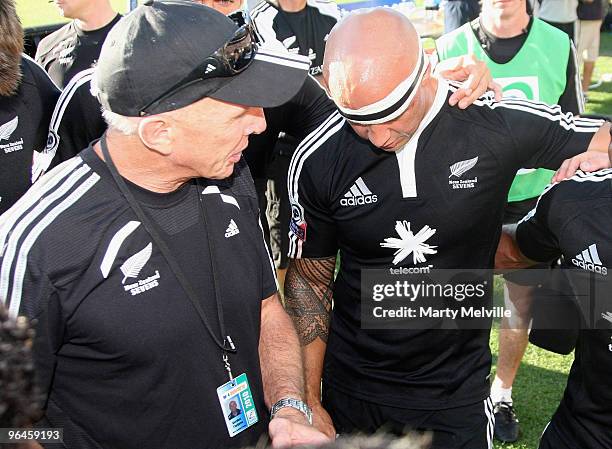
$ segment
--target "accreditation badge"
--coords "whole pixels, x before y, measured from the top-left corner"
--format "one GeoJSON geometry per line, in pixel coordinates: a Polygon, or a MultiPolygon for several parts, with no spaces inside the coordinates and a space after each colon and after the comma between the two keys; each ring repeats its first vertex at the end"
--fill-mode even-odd
{"type": "Polygon", "coordinates": [[[228,431],[231,438],[259,421],[248,380],[247,375],[243,373],[232,380],[224,384],[217,388],[217,393],[228,431]]]}

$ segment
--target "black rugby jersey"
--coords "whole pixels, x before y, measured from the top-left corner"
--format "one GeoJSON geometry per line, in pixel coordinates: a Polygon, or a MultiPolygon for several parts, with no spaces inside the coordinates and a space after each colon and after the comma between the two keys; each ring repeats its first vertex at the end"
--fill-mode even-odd
{"type": "Polygon", "coordinates": [[[49,427],[64,427],[64,442],[69,449],[114,448],[191,449],[201,447],[243,447],[254,445],[267,428],[267,410],[264,402],[258,352],[262,300],[277,291],[273,270],[259,224],[256,194],[245,163],[236,164],[234,176],[221,182],[202,179],[202,187],[189,183],[169,194],[150,193],[132,185],[134,194],[171,251],[200,298],[202,308],[218,338],[220,334],[213,292],[211,266],[215,267],[226,328],[239,352],[229,355],[234,375],[247,372],[259,417],[259,423],[230,439],[215,389],[228,380],[220,349],[216,346],[155,243],[121,195],[106,166],[90,147],[41,178],[25,196],[0,218],[0,240],[4,249],[0,261],[0,297],[14,317],[18,312],[38,321],[34,352],[37,371],[49,396],[45,416],[49,427]],[[207,213],[208,230],[204,225],[197,198],[201,197],[207,213]],[[213,261],[208,256],[207,230],[214,245],[213,261]]]}
{"type": "Polygon", "coordinates": [[[584,319],[589,329],[580,330],[574,358],[563,399],[553,418],[556,430],[563,435],[570,447],[594,449],[608,449],[612,447],[612,226],[612,169],[587,174],[579,171],[574,177],[547,190],[540,198],[537,206],[517,227],[517,241],[522,252],[534,261],[549,261],[562,256],[562,267],[568,270],[570,280],[577,291],[586,292],[585,286],[589,285],[595,294],[595,303],[591,304],[590,297],[579,296],[584,319]]]}
{"type": "Polygon", "coordinates": [[[35,152],[40,152],[44,150],[47,140],[47,131],[53,110],[59,91],[42,68],[27,56],[23,55],[20,65],[22,74],[22,79],[16,94],[9,96],[0,96],[0,214],[10,208],[28,189],[31,185],[33,159],[35,152]]]}
{"type": "Polygon", "coordinates": [[[330,0],[308,0],[305,8],[298,12],[285,12],[279,6],[267,1],[263,1],[252,9],[252,17],[258,34],[263,41],[271,46],[279,42],[290,52],[308,56],[311,62],[310,75],[318,75],[322,74],[322,66],[326,40],[329,33],[340,17],[339,9],[335,2],[330,0]]]}
{"type": "Polygon", "coordinates": [[[459,406],[483,400],[489,393],[490,354],[488,330],[410,330],[372,331],[362,330],[360,320],[360,270],[364,268],[425,267],[436,269],[492,268],[500,232],[506,196],[516,172],[521,166],[557,169],[562,161],[585,150],[601,122],[565,116],[559,108],[522,100],[508,99],[496,104],[489,94],[465,110],[448,106],[449,88],[445,81],[440,81],[433,105],[409,143],[398,153],[385,152],[359,137],[338,113],[334,113],[314,132],[306,137],[292,158],[288,182],[292,211],[290,227],[290,257],[299,258],[331,257],[340,251],[341,266],[334,285],[334,307],[324,369],[324,382],[355,397],[388,405],[416,409],[435,409],[459,406]],[[395,249],[381,246],[386,238],[404,238],[408,249],[414,242],[429,249],[416,254],[409,250],[396,255],[395,249]]]}
{"type": "Polygon", "coordinates": [[[71,79],[62,91],[54,109],[49,126],[47,143],[43,154],[36,162],[33,170],[35,176],[39,176],[50,168],[75,156],[93,141],[101,137],[107,127],[101,112],[101,106],[96,96],[91,83],[95,69],[89,68],[78,73],[71,79]]]}
{"type": "Polygon", "coordinates": [[[38,46],[35,59],[46,70],[57,85],[63,89],[73,76],[83,70],[90,68],[96,63],[106,36],[114,25],[121,19],[119,13],[113,20],[103,27],[96,30],[86,31],[79,28],[74,20],[70,22],[58,30],[41,40],[38,46]]]}

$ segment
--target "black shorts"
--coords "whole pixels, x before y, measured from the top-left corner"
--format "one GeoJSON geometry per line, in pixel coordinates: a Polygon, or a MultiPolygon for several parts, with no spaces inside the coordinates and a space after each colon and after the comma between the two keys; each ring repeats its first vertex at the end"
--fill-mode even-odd
{"type": "Polygon", "coordinates": [[[323,405],[332,418],[337,432],[341,435],[346,434],[360,433],[371,434],[380,430],[400,436],[412,431],[421,433],[432,432],[433,438],[431,449],[492,449],[492,445],[494,421],[493,408],[490,398],[465,406],[434,411],[406,409],[376,404],[361,400],[348,395],[335,389],[323,388],[323,405]]]}

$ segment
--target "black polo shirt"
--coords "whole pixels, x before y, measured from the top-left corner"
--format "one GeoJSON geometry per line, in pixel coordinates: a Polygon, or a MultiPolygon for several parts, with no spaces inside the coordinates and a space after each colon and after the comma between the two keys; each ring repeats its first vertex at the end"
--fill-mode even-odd
{"type": "Polygon", "coordinates": [[[214,265],[227,330],[239,351],[229,356],[235,376],[247,372],[260,422],[230,439],[215,389],[229,380],[219,351],[152,238],[121,196],[104,164],[90,148],[51,171],[2,218],[0,236],[5,248],[1,259],[0,294],[14,315],[17,311],[38,320],[34,359],[47,394],[46,425],[63,428],[67,448],[155,448],[242,447],[254,444],[267,429],[267,411],[265,407],[258,354],[261,301],[276,292],[275,278],[258,221],[257,201],[246,163],[238,164],[232,179],[216,182],[202,179],[202,188],[190,182],[170,194],[159,194],[131,185],[134,194],[159,231],[201,299],[201,305],[215,333],[220,336],[212,278],[214,265]],[[208,216],[206,228],[198,203],[200,196],[208,216]],[[208,234],[213,244],[213,259],[209,258],[208,234]]]}
{"type": "Polygon", "coordinates": [[[0,96],[0,214],[10,208],[27,190],[31,186],[32,168],[34,151],[40,152],[44,150],[47,140],[47,131],[55,103],[60,93],[43,69],[27,56],[23,55],[20,66],[22,74],[21,83],[16,93],[11,96],[0,96]]]}
{"type": "Polygon", "coordinates": [[[586,174],[579,171],[574,177],[547,190],[540,198],[537,206],[517,227],[517,241],[522,252],[534,261],[547,261],[562,257],[562,267],[566,268],[574,288],[581,292],[589,291],[584,288],[587,284],[595,294],[596,302],[588,308],[586,301],[590,302],[590,296],[578,295],[588,328],[580,331],[575,356],[562,401],[553,418],[555,429],[563,435],[569,446],[580,448],[605,449],[612,447],[612,434],[610,427],[612,420],[612,297],[612,239],[611,235],[612,211],[612,169],[586,174]]]}
{"type": "Polygon", "coordinates": [[[74,20],[70,22],[58,30],[41,40],[38,46],[35,59],[49,74],[56,84],[63,89],[73,76],[81,71],[92,67],[98,60],[104,40],[111,29],[122,17],[118,14],[113,20],[103,27],[95,30],[85,31],[80,28],[74,20]]]}
{"type": "Polygon", "coordinates": [[[488,395],[490,366],[489,330],[407,330],[361,330],[360,293],[361,268],[426,267],[437,269],[492,268],[500,231],[507,193],[517,170],[522,167],[558,168],[563,160],[585,150],[601,122],[566,117],[559,108],[527,101],[510,99],[497,103],[488,95],[464,110],[448,106],[449,89],[445,81],[440,81],[434,103],[411,140],[397,153],[385,152],[359,137],[338,113],[334,113],[314,132],[305,138],[293,157],[288,179],[292,213],[290,236],[290,256],[300,258],[332,257],[340,250],[341,265],[334,287],[334,308],[324,368],[324,382],[357,398],[386,405],[416,409],[436,409],[465,405],[483,400],[488,395]],[[380,245],[392,238],[402,238],[408,248],[414,243],[419,250],[396,253],[396,249],[380,245]]]}

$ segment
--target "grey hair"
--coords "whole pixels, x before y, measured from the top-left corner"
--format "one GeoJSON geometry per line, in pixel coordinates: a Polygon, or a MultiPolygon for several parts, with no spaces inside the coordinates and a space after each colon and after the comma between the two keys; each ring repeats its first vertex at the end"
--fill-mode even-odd
{"type": "Polygon", "coordinates": [[[127,117],[102,108],[102,115],[109,129],[120,133],[129,136],[135,135],[138,130],[138,126],[141,119],[137,117],[127,117]]]}

